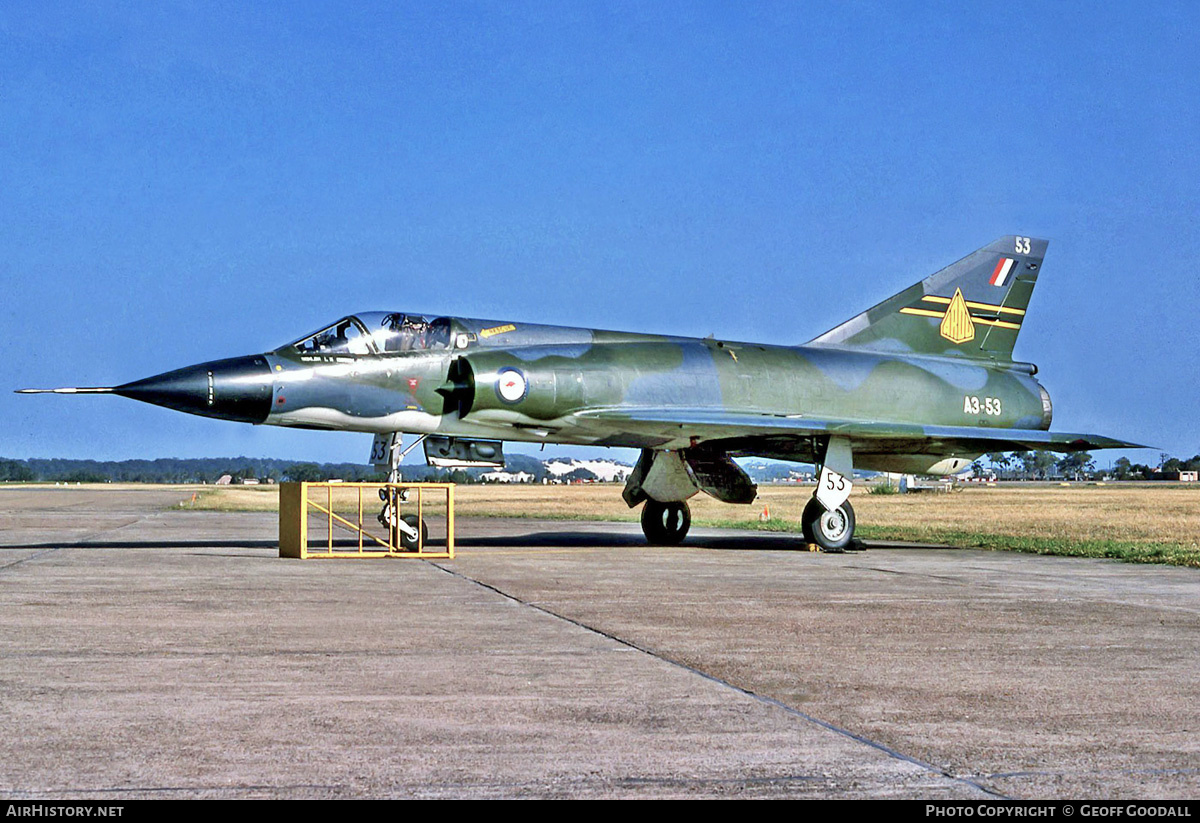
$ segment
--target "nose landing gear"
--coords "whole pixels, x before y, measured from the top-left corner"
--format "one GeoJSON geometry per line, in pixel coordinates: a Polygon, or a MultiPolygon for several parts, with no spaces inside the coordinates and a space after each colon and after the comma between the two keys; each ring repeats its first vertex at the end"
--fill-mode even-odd
{"type": "Polygon", "coordinates": [[[378,522],[390,531],[394,528],[399,537],[402,548],[407,551],[415,551],[428,543],[428,526],[414,514],[402,515],[397,522],[395,518],[395,506],[408,501],[409,494],[407,489],[401,489],[394,494],[394,500],[389,499],[388,489],[380,488],[379,495],[384,504],[377,518],[378,522]]]}
{"type": "Polygon", "coordinates": [[[390,531],[394,527],[404,551],[417,551],[419,547],[428,544],[428,526],[414,514],[402,515],[399,520],[394,522],[394,513],[390,503],[385,503],[377,518],[378,522],[390,531]]]}

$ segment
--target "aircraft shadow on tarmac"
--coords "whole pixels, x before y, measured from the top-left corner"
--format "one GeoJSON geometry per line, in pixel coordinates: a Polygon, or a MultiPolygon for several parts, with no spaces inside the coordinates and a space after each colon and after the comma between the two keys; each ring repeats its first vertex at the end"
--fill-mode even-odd
{"type": "MultiPolygon", "coordinates": [[[[649,546],[640,533],[615,531],[609,532],[589,529],[578,531],[533,531],[507,534],[459,536],[456,548],[461,551],[479,548],[536,549],[628,549],[650,550],[693,549],[728,551],[808,551],[801,535],[788,533],[751,532],[708,534],[694,534],[677,546],[649,546]]],[[[277,540],[190,539],[186,540],[96,540],[72,542],[44,542],[0,545],[0,550],[61,549],[206,549],[218,548],[277,549],[277,540]]],[[[876,549],[946,549],[951,547],[923,544],[890,542],[885,544],[869,543],[866,547],[876,549]]],[[[342,538],[333,541],[334,548],[351,551],[359,546],[356,538],[342,538]]],[[[429,547],[440,550],[444,547],[444,541],[434,539],[429,547]]],[[[328,545],[322,541],[310,544],[311,549],[318,550],[328,545]]]]}
{"type": "MultiPolygon", "coordinates": [[[[155,540],[123,540],[117,541],[49,542],[0,545],[0,551],[13,550],[46,549],[145,549],[168,548],[266,548],[277,549],[279,544],[277,540],[171,540],[167,541],[155,540]]],[[[339,545],[340,541],[335,541],[335,545],[339,545]]]]}
{"type": "MultiPolygon", "coordinates": [[[[725,551],[777,551],[808,552],[808,546],[800,534],[746,531],[709,534],[693,532],[683,543],[675,546],[650,546],[639,533],[604,533],[596,531],[567,532],[560,531],[492,536],[472,536],[458,540],[458,549],[485,548],[556,548],[601,549],[612,548],[650,550],[693,549],[725,551]]],[[[881,542],[865,542],[864,549],[955,549],[950,546],[894,541],[881,542]]]]}
{"type": "Polygon", "coordinates": [[[650,546],[640,533],[590,531],[577,531],[534,532],[491,536],[475,535],[458,540],[458,548],[561,548],[600,549],[611,548],[653,550],[688,549],[753,550],[805,550],[807,546],[799,535],[746,532],[742,534],[718,535],[693,535],[677,546],[650,546]]]}

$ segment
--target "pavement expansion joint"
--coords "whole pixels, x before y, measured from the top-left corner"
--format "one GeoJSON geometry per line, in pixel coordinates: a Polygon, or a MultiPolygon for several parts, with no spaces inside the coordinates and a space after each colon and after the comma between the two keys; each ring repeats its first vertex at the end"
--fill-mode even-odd
{"type": "Polygon", "coordinates": [[[12,561],[0,565],[0,571],[7,570],[24,563],[61,550],[60,548],[47,548],[30,555],[18,558],[12,561]]]}
{"type": "Polygon", "coordinates": [[[801,711],[774,698],[751,691],[721,678],[665,656],[631,641],[520,598],[492,585],[432,561],[424,561],[447,574],[490,591],[516,604],[527,607],[651,657],[664,663],[682,669],[744,696],[779,709],[797,718],[817,725],[831,732],[875,749],[890,757],[910,764],[930,773],[970,787],[990,797],[1007,800],[1012,798],[969,777],[961,776],[896,750],[884,744],[801,711]]]}

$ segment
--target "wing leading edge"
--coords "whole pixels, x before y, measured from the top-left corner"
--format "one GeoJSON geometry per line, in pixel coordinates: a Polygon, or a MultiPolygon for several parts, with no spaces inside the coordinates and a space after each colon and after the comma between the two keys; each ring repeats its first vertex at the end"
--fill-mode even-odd
{"type": "Polygon", "coordinates": [[[742,412],[715,411],[710,409],[640,408],[587,410],[575,416],[582,425],[598,424],[615,435],[664,440],[663,449],[714,441],[744,441],[749,439],[809,438],[839,435],[849,438],[854,449],[877,453],[919,452],[924,453],[976,453],[1041,449],[1059,452],[1075,452],[1109,448],[1147,448],[1142,445],[1093,434],[1002,428],[907,424],[794,417],[742,412]]]}

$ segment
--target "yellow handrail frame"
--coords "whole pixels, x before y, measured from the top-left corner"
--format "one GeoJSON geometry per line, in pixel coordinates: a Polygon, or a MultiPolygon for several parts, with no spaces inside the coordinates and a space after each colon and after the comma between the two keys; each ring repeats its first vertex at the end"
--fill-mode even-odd
{"type": "Polygon", "coordinates": [[[280,557],[311,558],[420,557],[453,559],[455,554],[454,483],[346,483],[288,482],[279,485],[279,535],[280,557]],[[383,536],[371,532],[364,518],[364,491],[368,489],[381,490],[381,497],[390,513],[383,536]],[[445,501],[445,546],[441,551],[426,546],[427,523],[426,516],[430,507],[445,501]],[[415,506],[416,545],[405,545],[399,525],[402,506],[415,506]],[[310,518],[316,517],[325,527],[324,545],[310,546],[310,518]],[[347,548],[334,539],[335,528],[351,533],[357,537],[357,548],[347,548]],[[425,498],[431,495],[436,496],[432,503],[425,498]]]}

